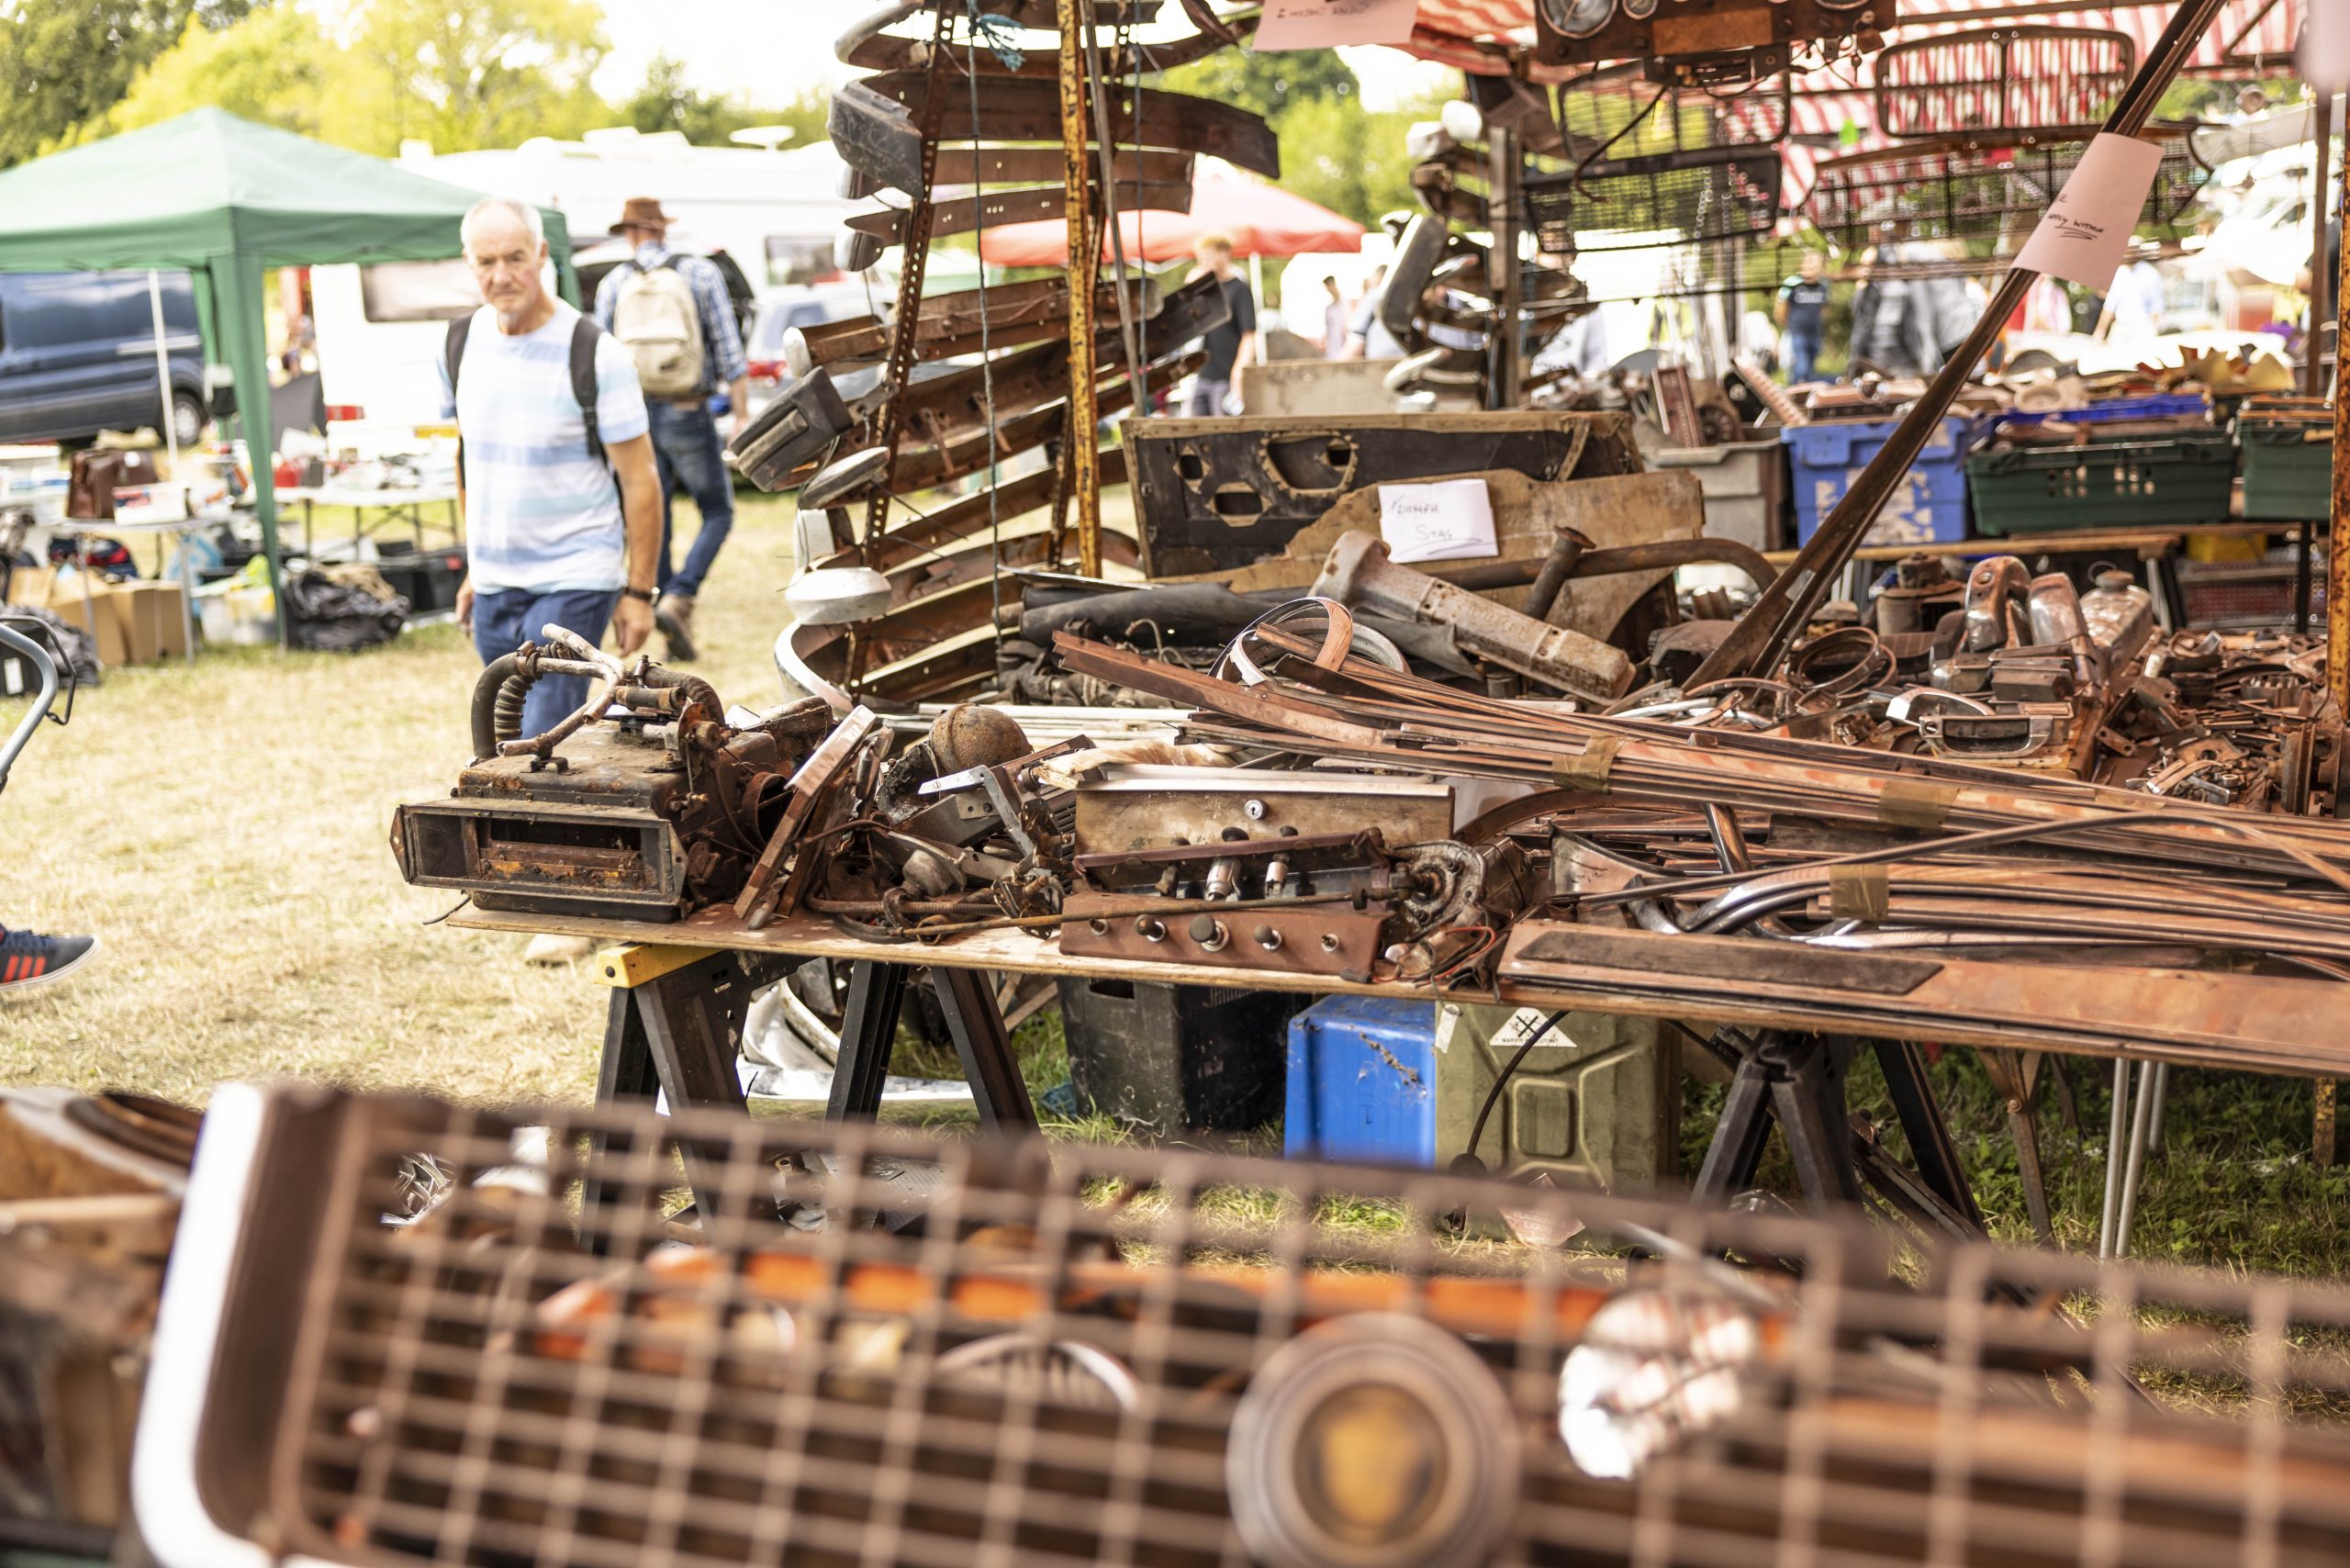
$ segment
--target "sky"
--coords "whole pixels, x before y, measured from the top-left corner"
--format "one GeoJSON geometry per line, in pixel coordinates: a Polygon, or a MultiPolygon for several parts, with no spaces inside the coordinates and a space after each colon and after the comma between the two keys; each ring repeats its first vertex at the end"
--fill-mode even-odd
{"type": "MultiPolygon", "coordinates": [[[[602,0],[612,50],[596,78],[596,86],[609,97],[623,97],[643,81],[648,62],[663,50],[680,60],[693,86],[760,103],[787,102],[809,87],[837,84],[856,73],[833,58],[831,41],[876,6],[866,0],[602,0]]],[[[1386,48],[1360,48],[1340,51],[1364,84],[1365,102],[1372,108],[1384,107],[1431,76],[1445,81],[1450,73],[1386,48]]]]}

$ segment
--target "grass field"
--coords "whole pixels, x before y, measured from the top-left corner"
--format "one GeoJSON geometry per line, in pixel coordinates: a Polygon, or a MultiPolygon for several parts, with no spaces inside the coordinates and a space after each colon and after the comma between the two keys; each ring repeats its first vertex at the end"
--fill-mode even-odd
{"type": "MultiPolygon", "coordinates": [[[[198,1103],[222,1081],[297,1075],[367,1087],[421,1087],[481,1099],[583,1098],[591,1092],[605,992],[584,970],[525,967],[520,939],[427,924],[456,901],[401,884],[386,843],[393,805],[444,792],[466,756],[465,711],[479,660],[455,628],[442,625],[358,656],[229,651],[181,665],[121,669],[83,697],[71,726],[39,734],[0,797],[0,923],[97,934],[103,957],[74,980],[0,1003],[0,1081],[129,1088],[198,1103]]],[[[2225,1266],[2350,1276],[2350,1171],[2311,1166],[2306,1083],[2189,1071],[2173,1082],[2166,1151],[2150,1166],[2137,1228],[2142,1253],[2225,1266]]],[[[731,700],[764,705],[778,692],[770,657],[789,566],[789,510],[782,501],[748,496],[699,612],[700,671],[731,700]]],[[[2001,1236],[2027,1235],[2003,1114],[1970,1053],[1949,1052],[1936,1069],[1965,1159],[2001,1236]]],[[[2062,1240],[2093,1246],[2103,1176],[2107,1069],[2076,1062],[2078,1131],[2065,1128],[2050,1098],[2044,1148],[2062,1240]]],[[[1024,1030],[1036,1087],[1062,1076],[1057,1030],[1024,1030]]],[[[1720,1091],[1692,1089],[1684,1130],[1689,1158],[1701,1149],[1720,1091]]],[[[1854,1081],[1861,1101],[1877,1092],[1865,1070],[1854,1081]]]]}

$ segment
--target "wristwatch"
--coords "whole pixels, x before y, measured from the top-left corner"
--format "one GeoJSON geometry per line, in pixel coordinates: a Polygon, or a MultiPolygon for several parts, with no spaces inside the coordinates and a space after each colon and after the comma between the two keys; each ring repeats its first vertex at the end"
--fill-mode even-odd
{"type": "Polygon", "coordinates": [[[655,603],[655,596],[653,590],[633,587],[625,587],[621,590],[622,598],[634,599],[649,605],[655,603]]]}

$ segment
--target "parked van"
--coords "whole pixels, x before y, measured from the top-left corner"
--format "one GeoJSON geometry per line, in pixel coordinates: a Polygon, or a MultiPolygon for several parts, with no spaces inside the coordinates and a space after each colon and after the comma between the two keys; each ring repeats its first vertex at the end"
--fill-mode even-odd
{"type": "MultiPolygon", "coordinates": [[[[165,412],[160,393],[148,272],[0,274],[0,443],[84,440],[106,431],[161,427],[165,412]]],[[[195,444],[207,418],[197,313],[188,274],[168,270],[160,274],[175,432],[181,445],[195,444]]]]}

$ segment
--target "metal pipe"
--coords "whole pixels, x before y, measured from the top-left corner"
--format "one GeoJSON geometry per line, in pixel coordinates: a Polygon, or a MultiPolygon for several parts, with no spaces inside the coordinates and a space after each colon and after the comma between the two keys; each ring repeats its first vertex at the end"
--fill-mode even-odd
{"type": "Polygon", "coordinates": [[[2154,1082],[2157,1064],[2150,1061],[2141,1064],[2136,1103],[2133,1108],[2127,1163],[2123,1175],[2121,1209],[2115,1230],[2114,1258],[2128,1255],[2149,1139],[2154,1102],[2154,1082]]]}
{"type": "MultiPolygon", "coordinates": [[[[2350,400],[2337,385],[2334,401],[2334,431],[2331,516],[2328,538],[2326,612],[2327,645],[2326,685],[2337,713],[2350,713],[2350,549],[2342,546],[2350,537],[2350,400]]],[[[2339,297],[2350,299],[2350,243],[2344,243],[2339,297]]],[[[2346,224],[2350,224],[2350,179],[2344,180],[2340,211],[2346,224]]]]}
{"type": "Polygon", "coordinates": [[[1653,541],[1625,546],[1592,550],[1575,534],[1578,543],[1569,552],[1563,538],[1544,557],[1480,563],[1463,566],[1438,566],[1425,574],[1441,582],[1475,591],[1534,584],[1536,591],[1528,599],[1524,612],[1536,618],[1545,614],[1541,593],[1555,561],[1566,563],[1561,585],[1572,579],[1704,564],[1728,565],[1746,573],[1763,588],[1777,577],[1777,569],[1761,553],[1739,542],[1717,538],[1653,541]]]}
{"type": "MultiPolygon", "coordinates": [[[[1097,272],[1096,236],[1088,198],[1088,134],[1082,26],[1091,0],[1058,0],[1057,17],[1059,33],[1059,117],[1064,156],[1064,196],[1068,254],[1066,269],[1070,308],[1068,335],[1069,392],[1063,438],[1069,456],[1069,493],[1075,506],[1080,572],[1099,577],[1102,567],[1100,499],[1097,470],[1093,283],[1097,272]]],[[[1139,400],[1145,390],[1137,386],[1134,393],[1139,400]]]]}
{"type": "Polygon", "coordinates": [[[2310,206],[2313,218],[2312,252],[2310,265],[2309,319],[2302,378],[2302,396],[2313,398],[2324,396],[2325,383],[2320,350],[2333,284],[2326,251],[2327,228],[2333,216],[2328,198],[2333,126],[2333,94],[2328,90],[2319,91],[2313,113],[2314,131],[2313,193],[2310,206]]]}
{"type": "Polygon", "coordinates": [[[1584,554],[1593,547],[1593,541],[1572,530],[1560,530],[1543,558],[1523,608],[1528,616],[1546,621],[1584,554]]]}
{"type": "MultiPolygon", "coordinates": [[[[2012,267],[1975,326],[1803,548],[1786,576],[1772,586],[1691,678],[1692,685],[1774,669],[1818,610],[1978,363],[1987,354],[2040,274],[2012,267]]],[[[2162,94],[2210,28],[2223,0],[2183,0],[2102,129],[2110,133],[2134,137],[2148,121],[2162,94]]]]}
{"type": "Polygon", "coordinates": [[[1520,157],[1517,140],[1513,132],[1489,124],[1486,129],[1490,200],[1489,217],[1492,248],[1486,262],[1494,316],[1489,364],[1491,378],[1487,408],[1501,410],[1516,409],[1520,399],[1518,340],[1521,285],[1518,255],[1520,229],[1518,220],[1520,157]]]}
{"type": "Polygon", "coordinates": [[[1630,660],[1620,650],[1572,629],[1550,626],[1483,599],[1469,590],[1391,562],[1387,542],[1375,534],[1352,530],[1340,536],[1309,592],[1313,595],[1449,629],[1458,647],[1496,665],[1533,677],[1583,700],[1607,702],[1628,691],[1634,675],[1630,660]]]}
{"type": "Polygon", "coordinates": [[[2130,1062],[2118,1057],[2115,1061],[2107,1152],[2108,1159],[2098,1253],[2099,1261],[2114,1257],[2113,1243],[2120,1204],[2120,1188],[2125,1162],[2124,1146],[2127,1139],[2130,1062]]]}

